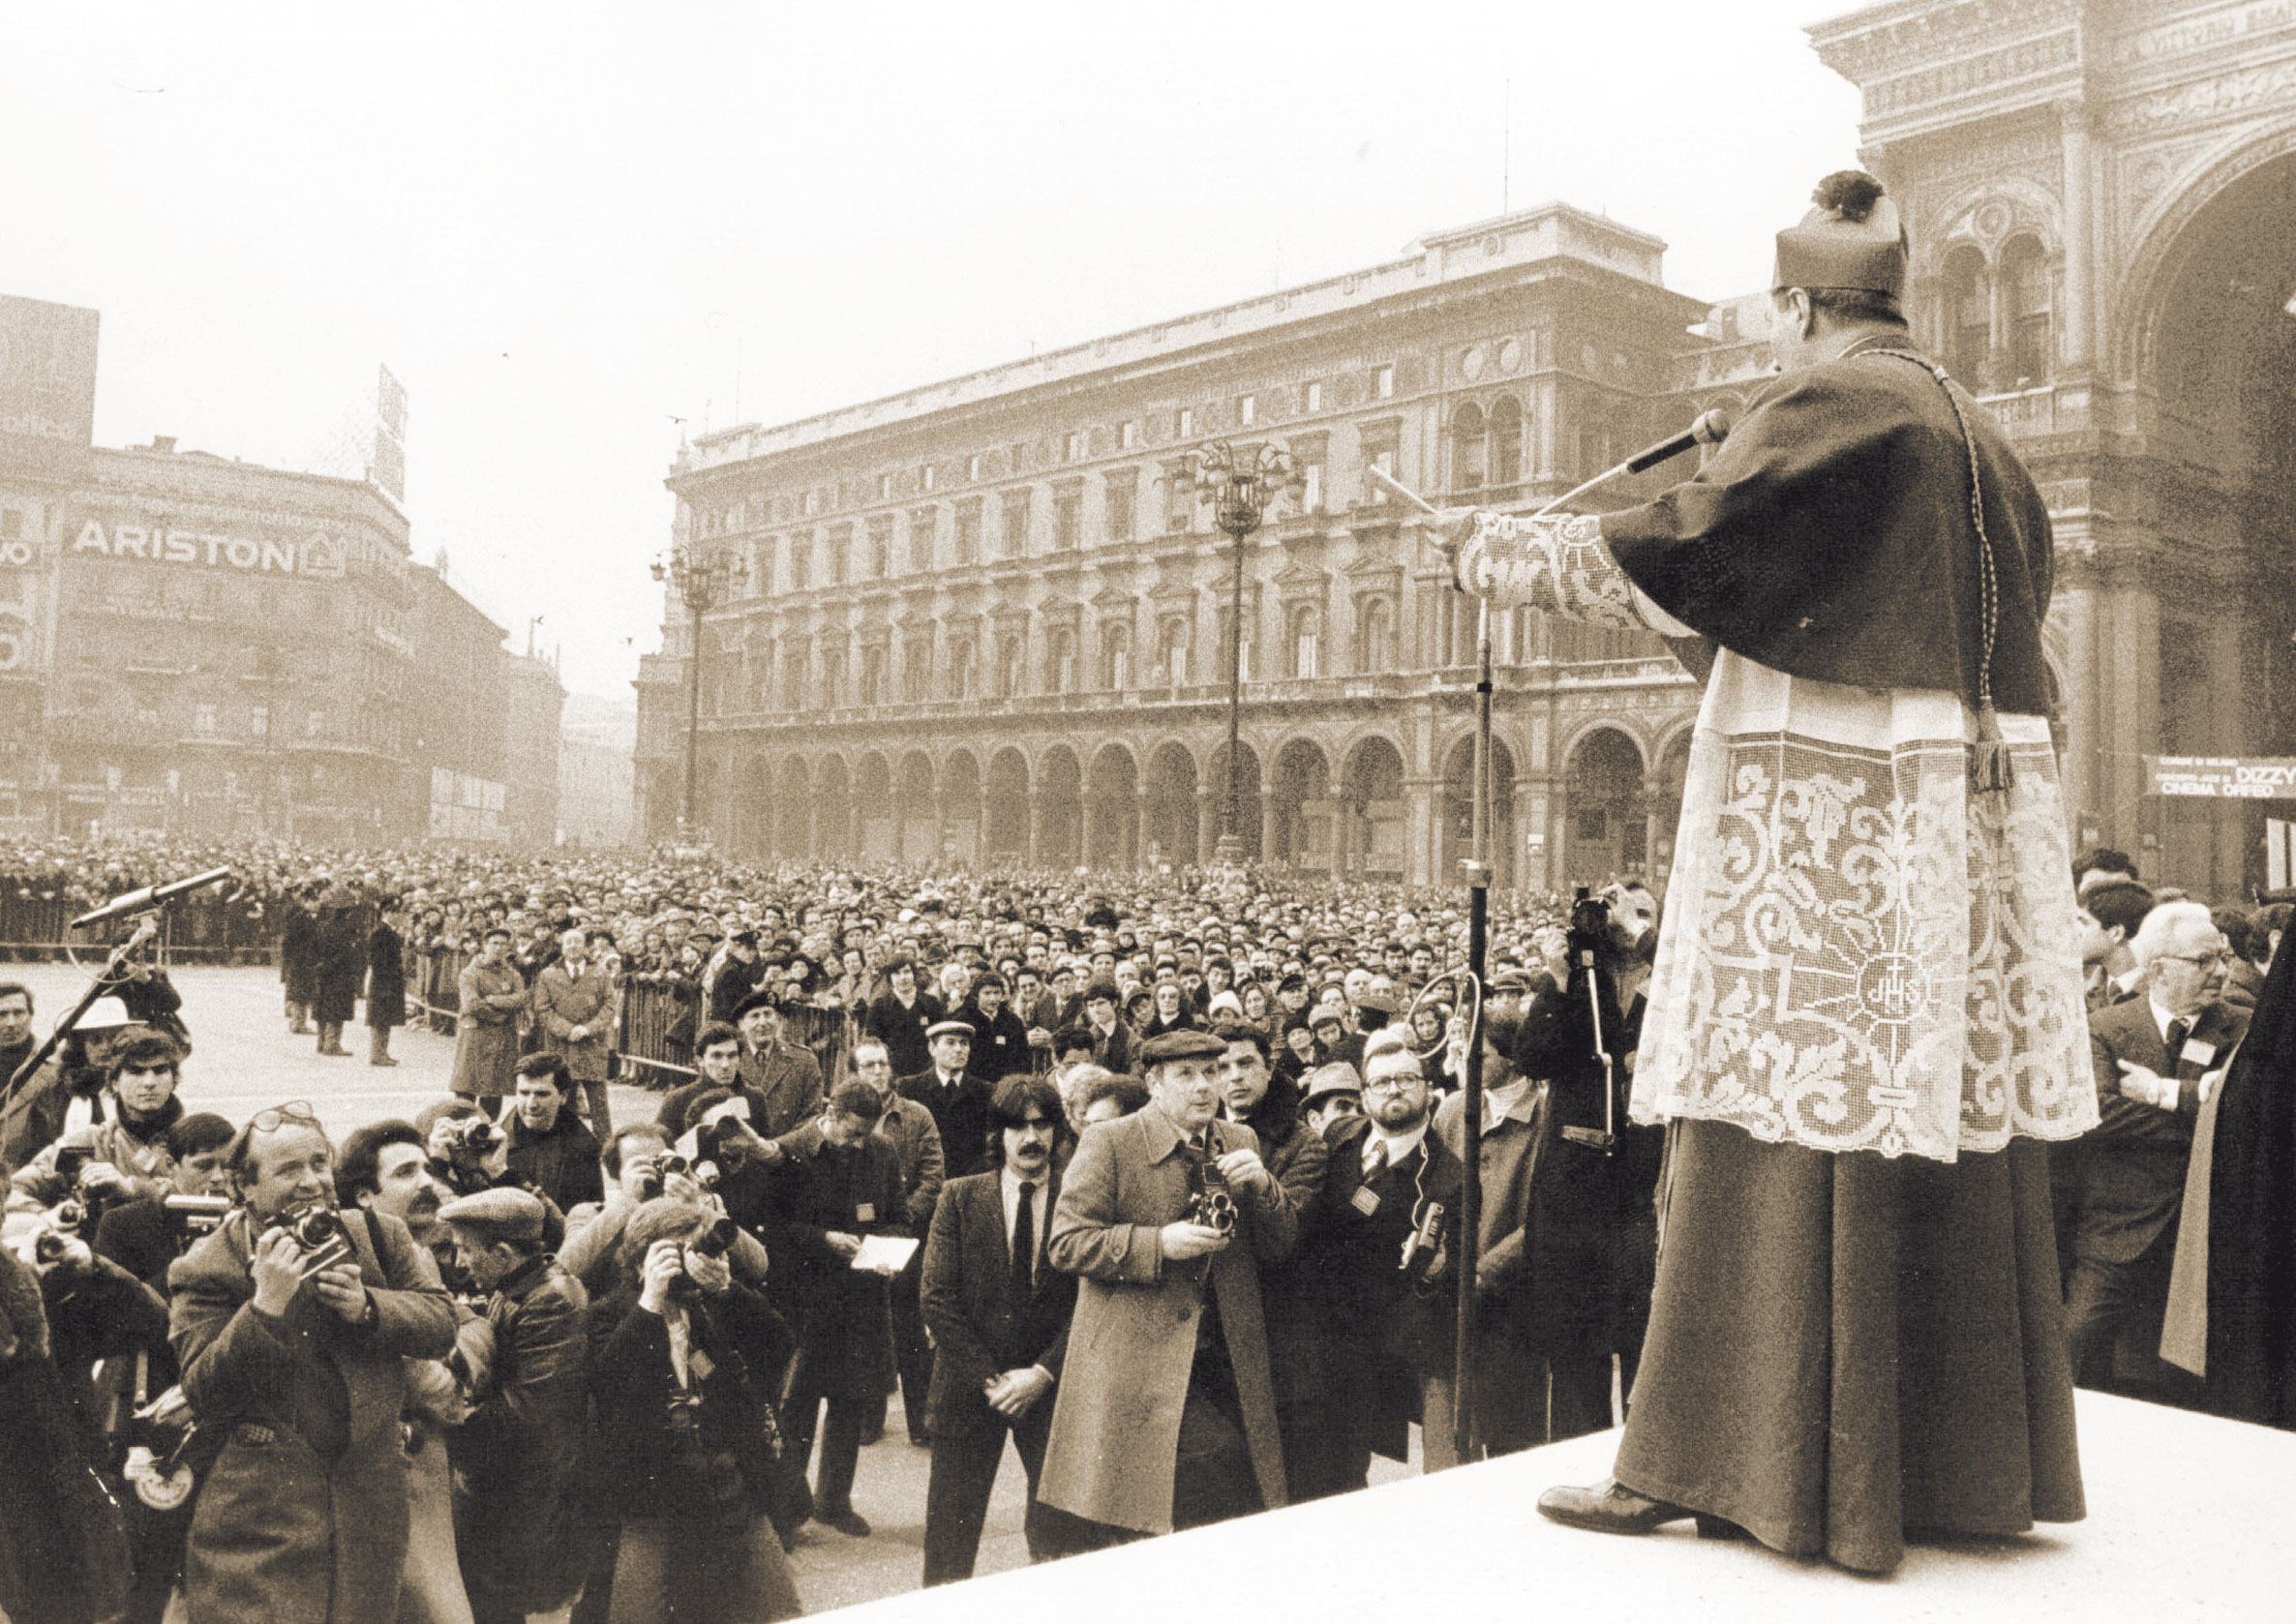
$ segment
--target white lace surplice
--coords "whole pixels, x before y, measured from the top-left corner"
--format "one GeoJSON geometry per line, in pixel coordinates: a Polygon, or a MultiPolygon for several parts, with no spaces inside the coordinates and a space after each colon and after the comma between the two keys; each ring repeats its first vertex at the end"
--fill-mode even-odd
{"type": "MultiPolygon", "coordinates": [[[[1632,1094],[1636,1121],[1687,1117],[1730,1123],[1766,1141],[1955,1160],[1960,1152],[1999,1151],[2014,1135],[2069,1140],[2096,1124],[2069,857],[2055,758],[2043,717],[2002,715],[2012,768],[2007,793],[1971,794],[1967,776],[1977,719],[1953,693],[1920,690],[1877,691],[1789,676],[1720,649],[1694,732],[1662,931],[1632,1094]]],[[[1612,557],[1592,516],[1513,521],[1487,514],[1461,556],[1461,579],[1493,599],[1609,626],[1688,632],[1637,589],[1612,557]]]]}

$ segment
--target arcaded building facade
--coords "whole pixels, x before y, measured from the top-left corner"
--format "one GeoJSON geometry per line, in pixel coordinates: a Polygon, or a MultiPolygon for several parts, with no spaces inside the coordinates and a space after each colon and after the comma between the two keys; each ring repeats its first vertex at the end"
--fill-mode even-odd
{"type": "MultiPolygon", "coordinates": [[[[1187,452],[1215,439],[1282,444],[1308,469],[1306,489],[1248,543],[1239,834],[1253,858],[1304,871],[1443,884],[1465,849],[1474,625],[1367,465],[1447,500],[1531,506],[1711,406],[1742,402],[1767,368],[1767,299],[1692,300],[1662,286],[1660,242],[1616,222],[1552,205],[1429,237],[1402,259],[802,421],[706,436],[672,469],[677,540],[739,563],[741,586],[704,620],[696,831],[740,854],[1135,866],[1208,857],[1225,817],[1229,547],[1183,477],[1187,452]]],[[[2151,793],[2150,755],[2296,755],[2296,585],[2290,567],[2296,471],[2296,11],[2282,0],[2195,6],[2074,0],[1896,0],[1812,28],[1820,56],[1863,90],[1862,158],[1902,200],[1915,244],[1915,336],[1983,398],[2033,466],[2056,522],[2059,586],[2049,634],[2064,695],[2067,796],[2076,836],[2137,852],[2147,875],[2226,898],[2256,877],[2266,802],[2166,799],[2151,793]]],[[[1664,878],[1696,687],[1656,642],[1511,616],[1498,626],[1495,849],[1501,885],[1556,887],[1636,870],[1664,878]]],[[[637,767],[642,832],[670,838],[682,798],[689,619],[674,599],[641,676],[637,767]]],[[[1653,474],[1584,504],[1619,506],[1658,488],[1653,474]]]]}

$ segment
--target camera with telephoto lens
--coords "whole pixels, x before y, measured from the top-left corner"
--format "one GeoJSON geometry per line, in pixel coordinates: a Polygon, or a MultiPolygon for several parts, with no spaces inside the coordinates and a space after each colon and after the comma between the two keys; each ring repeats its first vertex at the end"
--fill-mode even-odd
{"type": "Polygon", "coordinates": [[[1191,1189],[1186,1216],[1188,1221],[1215,1230],[1224,1237],[1233,1237],[1237,1228],[1238,1209],[1231,1189],[1217,1163],[1206,1161],[1191,1171],[1191,1189]]]}
{"type": "Polygon", "coordinates": [[[218,1228],[233,1205],[228,1197],[218,1195],[188,1195],[175,1193],[166,1196],[162,1204],[164,1217],[170,1236],[179,1246],[194,1236],[206,1234],[218,1228]]]}

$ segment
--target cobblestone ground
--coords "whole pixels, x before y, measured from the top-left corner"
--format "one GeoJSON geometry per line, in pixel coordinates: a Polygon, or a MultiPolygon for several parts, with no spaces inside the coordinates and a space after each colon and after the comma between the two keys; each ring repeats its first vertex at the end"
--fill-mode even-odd
{"type": "MultiPolygon", "coordinates": [[[[307,1099],[336,1136],[380,1118],[408,1116],[446,1094],[454,1040],[418,1029],[402,1029],[393,1036],[394,1069],[367,1065],[365,1029],[354,1026],[345,1036],[355,1059],[321,1059],[311,1037],[288,1037],[275,970],[181,967],[172,972],[196,1049],[185,1068],[183,1097],[189,1108],[214,1110],[236,1122],[282,1100],[307,1099]]],[[[928,1453],[909,1443],[898,1398],[893,1398],[883,1441],[863,1450],[854,1496],[856,1507],[873,1525],[872,1537],[859,1541],[811,1524],[791,1559],[807,1611],[817,1612],[906,1592],[920,1583],[928,1453]]],[[[1024,1565],[1027,1559],[1020,1529],[1025,1486],[1018,1460],[1009,1450],[990,1508],[978,1569],[983,1574],[1024,1565]]],[[[20,981],[34,990],[41,1033],[80,995],[91,974],[66,965],[0,965],[0,980],[20,981]]],[[[618,1084],[612,1103],[618,1121],[652,1115],[651,1097],[618,1084]]]]}

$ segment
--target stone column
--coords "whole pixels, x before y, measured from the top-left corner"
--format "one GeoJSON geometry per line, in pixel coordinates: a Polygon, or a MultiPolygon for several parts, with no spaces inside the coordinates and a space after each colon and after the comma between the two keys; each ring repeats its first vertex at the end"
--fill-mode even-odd
{"type": "Polygon", "coordinates": [[[1042,840],[1045,810],[1043,795],[1041,791],[1032,790],[1027,797],[1028,817],[1026,857],[1032,867],[1041,865],[1043,860],[1042,840]]]}
{"type": "Polygon", "coordinates": [[[1079,855],[1079,861],[1086,866],[1096,865],[1104,819],[1103,804],[1100,797],[1088,794],[1083,797],[1082,849],[1079,855]]]}
{"type": "Polygon", "coordinates": [[[2068,372],[2088,368],[2094,363],[2096,349],[2094,201],[2095,188],[2092,141],[2093,115],[2085,101],[2074,99],[2059,104],[2064,186],[2063,214],[2064,262],[2063,361],[2068,372]]]}
{"type": "Polygon", "coordinates": [[[932,800],[934,816],[934,833],[930,858],[938,861],[947,852],[948,825],[948,795],[945,788],[936,786],[932,794],[932,800]]]}

